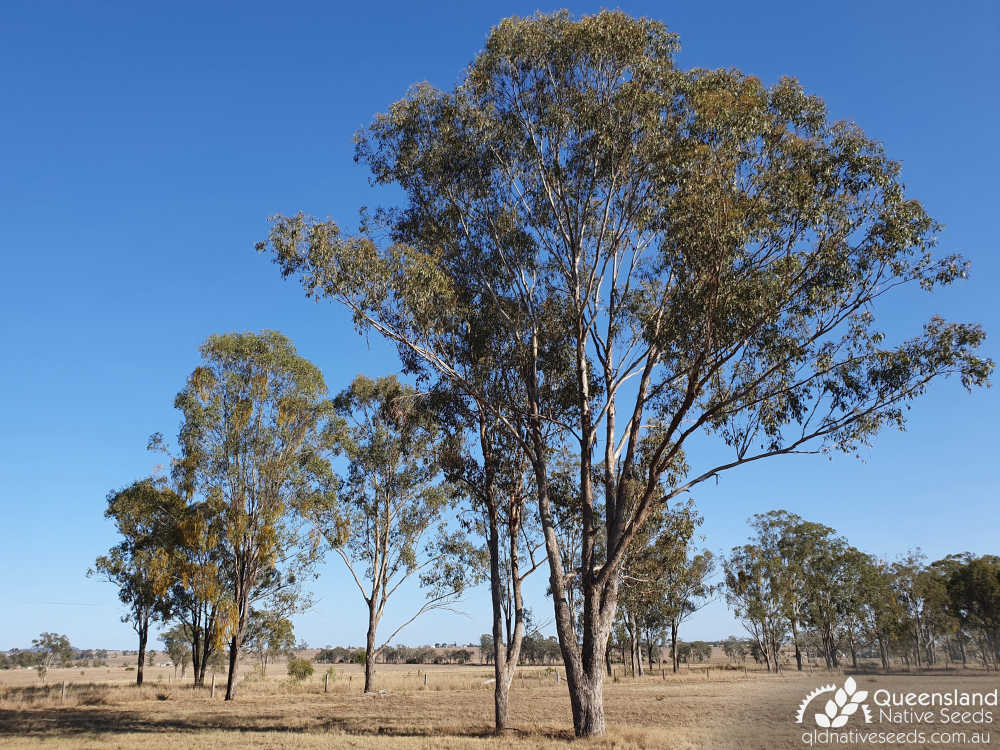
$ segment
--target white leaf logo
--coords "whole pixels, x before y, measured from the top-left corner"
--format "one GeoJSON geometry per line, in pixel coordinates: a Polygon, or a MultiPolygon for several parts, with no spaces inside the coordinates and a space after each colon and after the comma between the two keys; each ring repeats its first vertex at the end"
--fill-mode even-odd
{"type": "Polygon", "coordinates": [[[838,713],[838,705],[832,700],[828,700],[825,706],[825,712],[828,717],[832,720],[838,713]]]}
{"type": "Polygon", "coordinates": [[[807,695],[800,705],[796,718],[796,723],[801,723],[805,709],[812,699],[823,693],[833,693],[832,697],[826,701],[823,712],[814,714],[815,723],[820,727],[837,729],[846,725],[850,717],[857,713],[859,708],[864,709],[865,722],[870,724],[871,720],[867,705],[863,703],[870,693],[865,690],[858,690],[856,681],[851,677],[847,677],[842,688],[837,688],[832,684],[818,688],[807,695]]]}

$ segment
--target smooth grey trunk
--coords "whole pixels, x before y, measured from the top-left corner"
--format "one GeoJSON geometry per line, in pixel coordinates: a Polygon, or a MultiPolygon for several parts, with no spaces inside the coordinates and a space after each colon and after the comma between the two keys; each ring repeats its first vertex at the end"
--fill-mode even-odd
{"type": "Polygon", "coordinates": [[[376,691],[376,664],[377,654],[375,642],[376,638],[376,634],[379,618],[374,595],[369,604],[369,619],[367,633],[365,659],[365,676],[364,693],[370,693],[376,691]]]}

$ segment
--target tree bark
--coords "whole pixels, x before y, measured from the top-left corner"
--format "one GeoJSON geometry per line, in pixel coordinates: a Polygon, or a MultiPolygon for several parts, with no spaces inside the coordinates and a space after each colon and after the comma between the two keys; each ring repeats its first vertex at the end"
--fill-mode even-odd
{"type": "Polygon", "coordinates": [[[677,674],[679,667],[679,655],[677,645],[677,633],[678,629],[675,621],[671,621],[671,644],[672,666],[672,671],[677,674]]]}
{"type": "Polygon", "coordinates": [[[240,636],[233,636],[230,643],[229,658],[229,662],[225,700],[229,701],[234,699],[236,694],[236,681],[238,662],[240,636]]]}
{"type": "Polygon", "coordinates": [[[375,597],[373,597],[369,605],[369,620],[367,632],[365,659],[365,678],[364,693],[373,693],[376,689],[376,648],[375,643],[378,620],[378,615],[376,609],[375,597]]]}
{"type": "Polygon", "coordinates": [[[148,615],[140,621],[137,628],[139,643],[136,678],[136,685],[140,687],[143,683],[145,659],[149,627],[148,615]]]}
{"type": "Polygon", "coordinates": [[[797,623],[795,618],[791,618],[791,629],[792,629],[797,671],[802,671],[802,656],[798,636],[797,623]]]}

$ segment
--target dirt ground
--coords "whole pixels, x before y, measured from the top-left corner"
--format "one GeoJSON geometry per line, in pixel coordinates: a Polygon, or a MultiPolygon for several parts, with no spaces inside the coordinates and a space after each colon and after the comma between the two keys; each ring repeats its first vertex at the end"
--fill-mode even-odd
{"type": "Polygon", "coordinates": [[[303,684],[291,684],[277,667],[266,681],[242,680],[236,701],[224,703],[221,674],[215,696],[173,680],[172,669],[149,668],[145,687],[138,689],[125,683],[135,675],[118,669],[51,670],[43,685],[33,671],[0,672],[0,747],[49,748],[247,748],[552,748],[556,747],[633,748],[751,748],[765,750],[808,747],[879,746],[915,748],[1000,747],[1000,707],[985,707],[986,715],[959,717],[958,723],[941,724],[940,707],[916,709],[933,712],[934,724],[904,716],[890,723],[872,701],[880,688],[894,693],[971,691],[988,693],[1000,687],[1000,675],[953,671],[924,674],[855,674],[857,690],[865,690],[873,723],[865,724],[861,710],[824,742],[814,718],[834,692],[818,696],[808,705],[802,725],[794,722],[802,698],[821,685],[843,685],[846,675],[826,672],[770,674],[718,669],[649,675],[641,679],[623,678],[606,683],[605,697],[609,734],[590,742],[574,742],[566,685],[550,668],[525,668],[513,684],[511,706],[513,731],[503,739],[491,736],[492,701],[491,668],[482,666],[378,666],[382,693],[363,695],[360,667],[338,667],[328,693],[324,691],[322,664],[315,675],[303,684]]]}

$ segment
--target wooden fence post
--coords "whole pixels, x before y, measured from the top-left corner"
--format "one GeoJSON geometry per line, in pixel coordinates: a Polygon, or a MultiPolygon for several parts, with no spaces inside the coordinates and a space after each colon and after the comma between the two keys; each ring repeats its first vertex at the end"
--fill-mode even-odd
{"type": "Polygon", "coordinates": [[[64,702],[65,700],[67,685],[66,681],[62,681],[61,696],[61,702],[64,702]]]}
{"type": "Polygon", "coordinates": [[[213,670],[212,677],[211,687],[210,694],[210,698],[214,698],[215,693],[216,679],[216,675],[213,670]]]}
{"type": "Polygon", "coordinates": [[[329,684],[329,673],[328,671],[325,675],[324,684],[324,693],[328,692],[329,684]]]}

